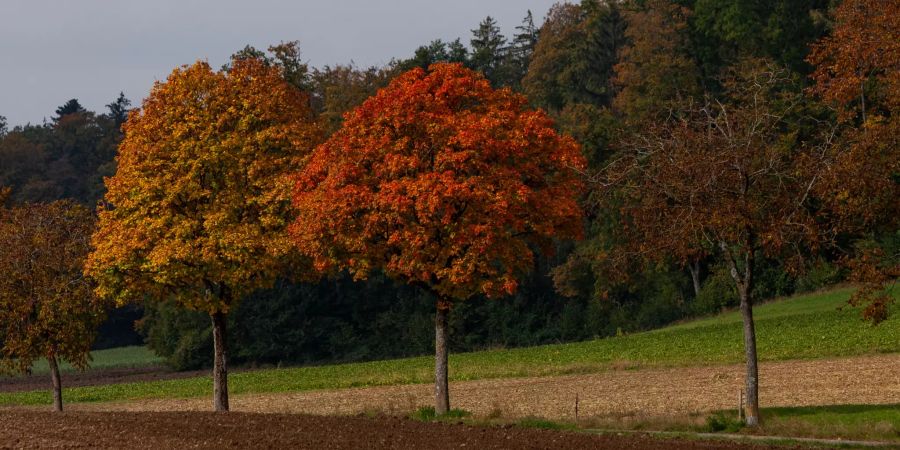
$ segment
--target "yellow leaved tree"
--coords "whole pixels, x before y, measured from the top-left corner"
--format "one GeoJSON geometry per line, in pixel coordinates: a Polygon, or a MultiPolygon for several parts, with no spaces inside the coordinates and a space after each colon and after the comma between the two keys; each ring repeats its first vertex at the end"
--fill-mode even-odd
{"type": "Polygon", "coordinates": [[[285,230],[293,216],[290,195],[292,183],[287,176],[298,171],[305,157],[318,142],[321,134],[310,109],[307,95],[284,81],[279,69],[256,59],[234,60],[228,70],[214,71],[205,61],[175,69],[165,82],[157,83],[139,110],[132,112],[124,126],[125,137],[119,148],[117,173],[106,181],[108,192],[99,214],[98,230],[93,237],[94,253],[89,257],[86,272],[98,282],[97,295],[123,303],[136,300],[157,301],[172,299],[183,307],[208,313],[212,319],[214,346],[214,406],[217,411],[228,411],[226,355],[226,315],[242,297],[256,289],[270,286],[292,258],[291,244],[285,230]]]}

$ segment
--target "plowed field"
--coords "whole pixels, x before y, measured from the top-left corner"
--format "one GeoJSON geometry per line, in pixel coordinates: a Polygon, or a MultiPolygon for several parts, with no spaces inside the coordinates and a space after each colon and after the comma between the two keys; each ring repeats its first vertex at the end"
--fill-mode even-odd
{"type": "Polygon", "coordinates": [[[664,440],[638,435],[592,435],[569,432],[508,427],[476,427],[458,424],[426,423],[390,417],[335,417],[277,414],[180,412],[102,413],[81,412],[58,414],[46,412],[20,412],[0,411],[0,448],[73,448],[144,449],[221,448],[376,449],[621,449],[743,449],[752,450],[774,448],[762,445],[740,444],[726,441],[664,440]]]}

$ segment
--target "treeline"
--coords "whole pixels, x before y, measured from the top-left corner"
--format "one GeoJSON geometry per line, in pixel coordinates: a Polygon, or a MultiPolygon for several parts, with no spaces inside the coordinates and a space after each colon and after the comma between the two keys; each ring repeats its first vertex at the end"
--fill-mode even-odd
{"type": "MultiPolygon", "coordinates": [[[[495,87],[506,87],[524,93],[533,105],[551,113],[560,130],[578,139],[592,174],[607,168],[623,137],[644,124],[649,116],[672,112],[676,101],[703,93],[723,92],[722,73],[747,58],[761,59],[786,68],[801,93],[810,86],[813,67],[807,60],[811,44],[826,36],[832,25],[828,0],[742,2],[735,0],[618,3],[586,0],[578,4],[561,3],[550,9],[539,27],[530,11],[512,36],[504,36],[491,17],[477,25],[468,41],[433,41],[385,67],[359,68],[352,65],[312,68],[303,62],[297,43],[280,43],[264,51],[250,47],[238,51],[234,58],[256,58],[280,69],[285,80],[309,93],[310,106],[328,135],[339,129],[344,115],[402,72],[438,62],[458,62],[484,74],[495,87]]],[[[450,316],[451,348],[456,351],[578,340],[638,331],[735,306],[740,302],[728,268],[712,258],[699,257],[687,262],[674,257],[623,278],[614,275],[599,257],[617,241],[621,218],[613,207],[598,201],[599,190],[585,194],[587,239],[580,242],[558,242],[554,252],[539,252],[534,269],[511,298],[492,300],[480,297],[457,305],[450,316]]],[[[434,299],[419,290],[379,276],[356,282],[347,274],[314,283],[280,281],[276,287],[251,294],[229,316],[231,361],[252,364],[304,363],[369,359],[423,354],[433,350],[434,299]]],[[[121,94],[103,113],[86,112],[74,99],[59,108],[49,123],[8,128],[0,124],[0,186],[11,186],[10,203],[44,202],[66,198],[93,207],[104,194],[103,177],[115,174],[115,153],[129,104],[121,94]]],[[[185,311],[173,305],[149,303],[143,307],[113,314],[96,345],[109,346],[133,342],[127,331],[133,319],[149,346],[181,370],[211,365],[213,339],[208,314],[185,311]]],[[[755,268],[754,297],[765,298],[818,288],[844,279],[848,272],[837,263],[844,255],[835,252],[803,262],[799,271],[785,258],[761,256],[755,268]]],[[[878,229],[867,238],[882,254],[893,255],[900,241],[896,229],[878,229]]],[[[819,108],[816,98],[810,94],[803,99],[809,109],[819,108]]],[[[824,121],[835,120],[832,112],[817,112],[824,121]]]]}

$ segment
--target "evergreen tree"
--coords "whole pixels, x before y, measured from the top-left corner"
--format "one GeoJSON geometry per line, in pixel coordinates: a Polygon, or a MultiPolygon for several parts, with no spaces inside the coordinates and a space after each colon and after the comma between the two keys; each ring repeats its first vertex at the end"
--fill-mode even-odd
{"type": "Polygon", "coordinates": [[[131,102],[125,97],[123,92],[122,91],[114,102],[106,105],[109,112],[108,116],[113,122],[116,129],[120,128],[127,118],[131,102]]]}
{"type": "Polygon", "coordinates": [[[57,108],[55,112],[56,116],[53,120],[57,122],[64,117],[71,114],[80,113],[85,113],[86,109],[82,107],[82,106],[77,99],[71,99],[63,105],[57,108]]]}
{"type": "Polygon", "coordinates": [[[488,16],[479,24],[479,28],[472,30],[473,36],[470,43],[472,49],[471,66],[475,70],[483,73],[495,86],[505,84],[502,75],[500,68],[504,59],[506,39],[502,34],[497,23],[492,17],[488,16]]]}
{"type": "Polygon", "coordinates": [[[405,60],[395,61],[391,64],[392,68],[400,72],[404,72],[417,67],[427,69],[430,65],[441,62],[461,63],[471,68],[471,61],[469,58],[469,53],[464,44],[458,38],[453,41],[448,43],[438,39],[431,42],[427,45],[420,46],[415,51],[413,57],[405,60]]]}
{"type": "Polygon", "coordinates": [[[514,36],[510,45],[505,51],[504,67],[510,85],[518,89],[527,71],[536,44],[538,40],[539,30],[535,24],[531,10],[528,10],[526,17],[523,19],[522,24],[516,27],[517,32],[514,36]]]}

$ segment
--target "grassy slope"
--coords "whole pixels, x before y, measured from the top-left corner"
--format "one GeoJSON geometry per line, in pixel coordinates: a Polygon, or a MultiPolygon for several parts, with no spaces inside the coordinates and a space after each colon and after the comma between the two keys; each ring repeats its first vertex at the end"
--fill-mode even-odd
{"type": "MultiPolygon", "coordinates": [[[[649,332],[585,342],[451,355],[451,380],[567,374],[604,371],[612,365],[641,367],[680,366],[737,363],[743,358],[740,318],[733,312],[649,332]]],[[[858,310],[840,309],[853,289],[843,288],[826,292],[799,296],[759,306],[756,313],[759,352],[761,360],[804,359],[895,352],[900,352],[900,317],[896,314],[876,328],[860,321],[858,310]]],[[[233,374],[230,378],[231,393],[276,392],[397,384],[424,383],[432,381],[433,357],[418,357],[404,359],[326,366],[263,370],[233,374]]],[[[148,398],[179,398],[210,395],[212,386],[208,377],[67,389],[64,395],[69,402],[109,401],[148,398]]],[[[25,393],[0,393],[0,404],[50,404],[50,395],[45,390],[25,393]]]]}
{"type": "MultiPolygon", "coordinates": [[[[102,350],[92,352],[91,369],[101,369],[128,368],[152,366],[164,364],[164,359],[156,355],[146,347],[142,346],[129,346],[102,350]]],[[[47,361],[43,360],[36,361],[32,369],[32,373],[37,374],[45,374],[49,373],[47,361]]],[[[60,366],[61,372],[66,373],[74,372],[76,370],[70,365],[64,362],[60,366]]]]}

